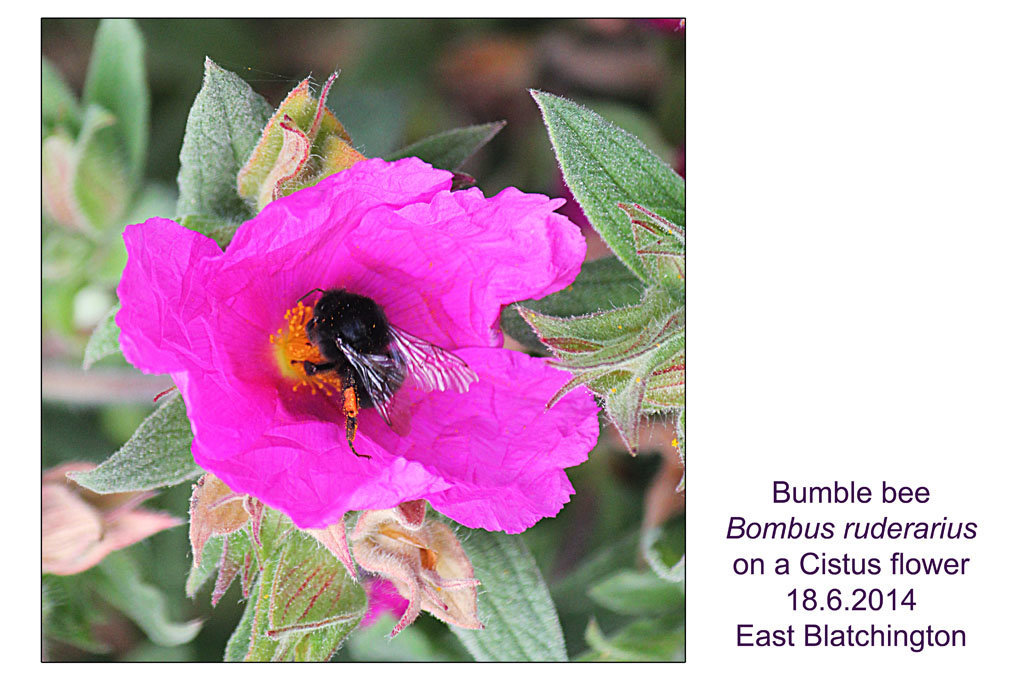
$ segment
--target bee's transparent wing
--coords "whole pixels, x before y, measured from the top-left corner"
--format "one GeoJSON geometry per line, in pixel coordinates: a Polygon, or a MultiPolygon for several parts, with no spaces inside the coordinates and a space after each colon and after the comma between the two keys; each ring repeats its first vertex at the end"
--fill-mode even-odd
{"type": "Polygon", "coordinates": [[[347,345],[341,338],[337,338],[335,342],[357,374],[361,386],[365,388],[378,412],[388,425],[392,424],[388,410],[388,405],[395,393],[401,385],[403,376],[397,365],[397,361],[392,355],[360,354],[347,345]]]}
{"type": "Polygon", "coordinates": [[[452,389],[460,393],[468,391],[470,385],[479,379],[475,372],[461,358],[450,352],[397,328],[391,327],[391,354],[405,367],[406,380],[419,389],[425,391],[441,391],[452,389]]]}

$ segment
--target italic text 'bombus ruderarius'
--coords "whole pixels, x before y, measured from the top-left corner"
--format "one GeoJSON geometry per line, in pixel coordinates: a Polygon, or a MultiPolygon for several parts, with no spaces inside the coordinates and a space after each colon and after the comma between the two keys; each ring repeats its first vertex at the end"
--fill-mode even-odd
{"type": "Polygon", "coordinates": [[[301,297],[300,301],[314,292],[323,294],[313,307],[313,316],[305,326],[309,341],[316,346],[325,362],[302,361],[303,368],[308,376],[332,371],[340,378],[348,444],[357,456],[370,457],[356,452],[353,442],[360,408],[374,407],[387,424],[391,424],[389,405],[396,392],[406,382],[423,391],[454,389],[462,394],[478,379],[471,368],[456,355],[399,329],[389,323],[381,307],[372,299],[341,289],[324,290],[316,288],[301,297]]]}

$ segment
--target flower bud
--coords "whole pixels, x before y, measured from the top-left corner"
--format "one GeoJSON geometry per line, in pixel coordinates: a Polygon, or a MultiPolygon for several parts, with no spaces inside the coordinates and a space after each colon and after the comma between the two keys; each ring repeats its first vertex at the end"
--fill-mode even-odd
{"type": "Polygon", "coordinates": [[[441,521],[424,519],[425,505],[417,501],[391,509],[366,511],[360,516],[352,535],[352,553],[360,565],[387,578],[410,603],[392,632],[392,637],[414,621],[420,610],[424,609],[443,621],[463,628],[476,629],[484,628],[477,618],[476,589],[480,582],[473,578],[473,568],[452,530],[441,521]]]}
{"type": "Polygon", "coordinates": [[[157,532],[181,524],[182,520],[162,512],[137,509],[137,505],[154,494],[143,491],[109,494],[98,494],[82,487],[67,479],[67,473],[88,471],[96,468],[94,463],[66,463],[42,473],[42,572],[63,575],[77,574],[96,565],[111,552],[131,545],[157,532]]]}
{"type": "MultiPolygon", "coordinates": [[[[213,474],[205,473],[193,487],[190,503],[190,528],[189,533],[195,566],[199,565],[204,547],[211,536],[229,534],[239,529],[252,518],[257,519],[251,513],[254,509],[254,501],[250,501],[246,495],[236,493],[213,474]]],[[[258,537],[258,529],[254,529],[254,536],[258,537]]]]}
{"type": "Polygon", "coordinates": [[[290,92],[266,125],[260,140],[238,175],[238,191],[240,196],[254,202],[258,211],[274,200],[303,188],[314,185],[327,176],[349,167],[366,158],[351,146],[351,139],[337,118],[326,107],[326,97],[337,75],[335,72],[328,80],[317,99],[309,92],[309,78],[304,80],[290,92]]]}

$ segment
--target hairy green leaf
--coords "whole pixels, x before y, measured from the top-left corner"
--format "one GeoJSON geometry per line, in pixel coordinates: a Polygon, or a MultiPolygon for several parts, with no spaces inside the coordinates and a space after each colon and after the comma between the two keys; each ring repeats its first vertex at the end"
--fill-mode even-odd
{"type": "Polygon", "coordinates": [[[430,136],[385,156],[387,161],[410,157],[417,157],[437,168],[455,171],[488,142],[506,125],[506,121],[488,123],[453,129],[430,136]]]}
{"type": "Polygon", "coordinates": [[[635,136],[659,158],[665,160],[673,160],[677,152],[674,146],[667,141],[659,128],[659,124],[646,110],[640,109],[635,105],[629,105],[614,101],[588,99],[584,105],[608,121],[635,136]]]}
{"type": "MultiPolygon", "coordinates": [[[[260,519],[258,524],[259,542],[254,548],[261,570],[265,567],[266,562],[276,555],[278,550],[291,536],[297,529],[290,519],[282,513],[265,506],[260,514],[260,519]]],[[[249,540],[253,540],[252,533],[249,540]]]]}
{"type": "Polygon", "coordinates": [[[268,560],[261,574],[258,593],[250,599],[256,602],[250,646],[245,661],[327,661],[363,618],[367,605],[365,591],[348,573],[342,564],[322,546],[306,534],[295,533],[290,535],[268,560]]]}
{"type": "Polygon", "coordinates": [[[132,19],[103,19],[98,28],[85,82],[83,97],[85,103],[99,105],[112,114],[117,121],[114,125],[128,160],[128,180],[134,186],[141,176],[147,146],[150,102],[144,62],[143,36],[132,19]]]}
{"type": "Polygon", "coordinates": [[[645,412],[664,410],[665,404],[672,408],[682,404],[682,371],[685,349],[685,334],[682,307],[662,288],[650,288],[639,304],[594,314],[567,318],[551,316],[525,308],[519,308],[519,312],[541,340],[559,360],[555,365],[572,371],[575,377],[551,398],[550,405],[584,382],[602,398],[605,411],[633,453],[638,447],[641,415],[645,412]],[[651,396],[646,396],[651,385],[655,390],[651,396]]]}
{"type": "Polygon", "coordinates": [[[682,301],[685,288],[685,239],[683,229],[653,212],[638,204],[619,203],[617,206],[624,211],[630,220],[636,252],[647,276],[647,281],[659,285],[682,301]]]}
{"type": "Polygon", "coordinates": [[[653,368],[647,382],[644,399],[646,408],[660,407],[665,408],[683,408],[685,401],[685,349],[680,348],[676,354],[653,368]]]}
{"type": "Polygon", "coordinates": [[[657,333],[660,329],[659,322],[668,316],[682,313],[677,304],[660,289],[650,289],[636,304],[592,313],[566,317],[548,314],[525,307],[520,307],[520,313],[541,339],[577,339],[597,345],[596,349],[569,350],[564,352],[556,345],[551,349],[559,358],[574,367],[584,368],[595,367],[608,360],[637,349],[638,335],[657,333]]]}
{"type": "Polygon", "coordinates": [[[257,588],[249,598],[249,603],[254,606],[248,649],[244,656],[243,661],[252,662],[287,661],[290,657],[289,646],[291,642],[287,638],[277,641],[268,636],[270,612],[270,602],[272,597],[273,577],[273,571],[263,570],[260,575],[257,584],[257,588]]]}
{"type": "Polygon", "coordinates": [[[485,626],[483,630],[451,628],[477,661],[567,661],[567,656],[561,626],[547,587],[532,556],[520,538],[503,533],[461,528],[457,531],[462,545],[474,569],[474,576],[482,583],[478,589],[478,617],[485,626]]]}
{"type": "MultiPolygon", "coordinates": [[[[243,597],[248,599],[252,590],[253,582],[258,571],[257,562],[252,546],[250,524],[241,529],[217,540],[221,547],[217,554],[219,558],[216,580],[211,596],[211,604],[215,607],[231,585],[238,576],[243,597]]],[[[204,551],[203,562],[207,560],[204,551]]]]}
{"type": "Polygon", "coordinates": [[[171,646],[191,641],[201,628],[201,622],[175,623],[168,618],[163,594],[155,587],[144,582],[139,569],[128,553],[122,551],[110,555],[96,567],[96,588],[103,598],[132,619],[155,644],[171,646]]]}
{"type": "Polygon", "coordinates": [[[638,203],[679,225],[684,225],[685,181],[666,164],[652,153],[635,137],[609,122],[594,112],[569,100],[542,91],[530,91],[540,108],[566,182],[594,228],[602,237],[619,259],[638,277],[645,278],[646,274],[636,252],[630,222],[617,207],[618,202],[638,203]]]}
{"type": "Polygon", "coordinates": [[[120,303],[116,303],[96,327],[87,343],[84,351],[83,368],[87,370],[98,361],[113,354],[120,353],[119,337],[120,331],[115,321],[115,317],[120,308],[120,303]]]}
{"type": "Polygon", "coordinates": [[[350,626],[346,634],[361,620],[366,608],[366,596],[362,588],[349,574],[342,564],[325,548],[306,534],[296,533],[288,537],[274,571],[270,610],[270,636],[276,638],[343,625],[350,626]]]}
{"type": "Polygon", "coordinates": [[[109,493],[144,490],[168,486],[195,479],[203,472],[194,462],[191,452],[192,433],[182,398],[178,395],[160,406],[145,420],[127,443],[93,471],[68,474],[72,479],[82,486],[99,493],[109,493]]]}
{"type": "Polygon", "coordinates": [[[237,175],[260,138],[263,128],[273,113],[273,108],[242,79],[206,59],[203,85],[189,113],[180,155],[181,166],[178,176],[179,197],[176,212],[178,216],[202,215],[220,219],[235,225],[253,216],[252,208],[237,194],[237,175]]]}
{"type": "MultiPolygon", "coordinates": [[[[517,304],[531,310],[551,316],[577,316],[604,310],[609,310],[637,304],[643,295],[644,285],[613,256],[583,263],[579,274],[573,284],[540,300],[525,300],[517,304]]],[[[537,352],[545,352],[546,348],[538,339],[536,335],[513,306],[507,306],[502,312],[502,327],[512,337],[537,352]]]]}
{"type": "Polygon", "coordinates": [[[194,598],[201,589],[215,574],[221,561],[223,549],[223,537],[216,537],[204,547],[201,561],[199,565],[192,565],[185,586],[186,595],[190,598],[194,598]]]}
{"type": "Polygon", "coordinates": [[[253,598],[248,600],[242,616],[236,628],[230,637],[226,646],[224,657],[224,662],[244,662],[251,648],[257,600],[253,598]]]}

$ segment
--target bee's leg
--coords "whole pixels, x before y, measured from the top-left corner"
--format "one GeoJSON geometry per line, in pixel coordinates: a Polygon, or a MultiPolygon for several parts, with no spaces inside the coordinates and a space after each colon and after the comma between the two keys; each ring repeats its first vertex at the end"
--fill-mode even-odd
{"type": "Polygon", "coordinates": [[[300,361],[292,360],[291,364],[302,364],[305,372],[309,377],[335,368],[335,364],[331,363],[316,364],[309,361],[300,361]]]}
{"type": "Polygon", "coordinates": [[[353,453],[359,457],[370,458],[371,456],[359,453],[355,450],[354,443],[354,439],[357,427],[357,418],[359,410],[359,402],[358,395],[354,380],[349,372],[343,375],[344,386],[343,391],[343,407],[346,417],[346,435],[348,443],[353,453]]]}

